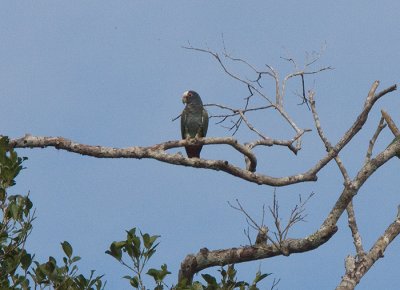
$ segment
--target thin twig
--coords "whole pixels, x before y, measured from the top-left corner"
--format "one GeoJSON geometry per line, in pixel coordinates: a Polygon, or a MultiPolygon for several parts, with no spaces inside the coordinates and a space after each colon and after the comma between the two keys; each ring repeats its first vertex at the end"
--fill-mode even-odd
{"type": "MultiPolygon", "coordinates": [[[[259,225],[250,215],[244,208],[241,204],[237,198],[236,200],[235,200],[238,206],[236,206],[232,205],[228,200],[228,205],[232,208],[236,210],[237,210],[245,215],[248,226],[252,228],[263,235],[265,239],[270,241],[275,247],[279,248],[279,244],[276,243],[268,234],[268,228],[264,226],[263,221],[264,223],[265,208],[263,204],[263,214],[262,223],[259,225]]],[[[251,240],[250,238],[249,231],[245,232],[251,244],[251,240]]]]}
{"type": "Polygon", "coordinates": [[[308,95],[314,121],[317,131],[320,137],[324,144],[327,151],[331,150],[332,146],[330,142],[328,140],[323,131],[321,126],[319,117],[316,109],[314,95],[315,97],[315,92],[311,91],[310,90],[308,95]]]}
{"type": "Polygon", "coordinates": [[[375,132],[373,136],[369,142],[368,150],[367,151],[364,164],[365,164],[370,161],[372,154],[373,149],[376,141],[378,137],[381,132],[386,126],[386,124],[384,124],[384,117],[381,117],[380,121],[375,132]]]}

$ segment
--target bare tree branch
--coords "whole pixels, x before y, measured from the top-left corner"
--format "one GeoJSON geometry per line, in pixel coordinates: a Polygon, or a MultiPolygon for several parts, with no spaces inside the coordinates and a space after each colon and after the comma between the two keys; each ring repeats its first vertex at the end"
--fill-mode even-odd
{"type": "Polygon", "coordinates": [[[388,227],[385,231],[378,239],[369,251],[369,252],[362,256],[359,260],[355,260],[354,266],[346,268],[346,272],[336,290],[352,290],[359,283],[361,279],[374,264],[377,260],[383,257],[385,251],[388,246],[400,233],[400,217],[397,213],[397,216],[394,222],[388,226],[388,227]]]}
{"type": "Polygon", "coordinates": [[[313,117],[314,119],[315,126],[320,137],[320,138],[323,142],[327,151],[329,152],[331,150],[332,146],[325,135],[321,126],[320,119],[319,117],[316,109],[314,95],[315,97],[315,92],[311,91],[310,90],[308,95],[311,108],[313,117]]]}
{"type": "Polygon", "coordinates": [[[364,249],[363,248],[362,241],[358,228],[356,220],[352,200],[347,207],[346,210],[347,210],[348,218],[348,224],[352,234],[354,246],[355,246],[358,257],[363,257],[365,253],[364,249]]]}
{"type": "Polygon", "coordinates": [[[361,129],[365,123],[368,117],[369,113],[376,101],[386,94],[393,91],[397,89],[397,85],[392,85],[392,86],[380,92],[375,94],[379,81],[375,81],[372,86],[365,101],[364,106],[362,112],[358,116],[356,120],[350,128],[346,132],[336,145],[330,149],[328,153],[325,157],[318,161],[316,165],[306,173],[311,173],[317,172],[334,158],[350,141],[361,129]]]}
{"type": "MultiPolygon", "coordinates": [[[[250,216],[241,204],[237,198],[236,202],[238,206],[233,205],[228,201],[229,206],[234,209],[244,214],[246,217],[247,224],[254,229],[257,230],[258,234],[256,240],[256,244],[266,243],[268,240],[278,248],[279,244],[274,241],[268,234],[269,228],[264,226],[264,222],[265,208],[263,204],[263,214],[262,221],[260,225],[250,216]]],[[[245,232],[245,233],[249,240],[250,244],[251,245],[252,245],[251,240],[249,233],[249,231],[245,232]]]]}
{"type": "Polygon", "coordinates": [[[147,158],[154,159],[171,164],[222,171],[250,182],[273,186],[282,186],[309,181],[316,181],[318,172],[327,164],[338,155],[338,154],[360,130],[366,121],[369,113],[374,103],[380,98],[386,94],[396,89],[396,84],[376,94],[374,94],[379,83],[377,80],[372,87],[369,93],[363,109],[355,122],[334,147],[321,159],[311,168],[306,172],[294,175],[282,177],[273,177],[263,174],[255,173],[257,163],[257,159],[250,149],[257,145],[264,145],[279,144],[292,145],[285,141],[269,140],[263,140],[250,143],[246,146],[241,144],[232,138],[206,138],[186,140],[170,141],[147,147],[142,147],[138,146],[123,148],[117,148],[101,146],[95,146],[82,144],[60,137],[42,137],[27,135],[17,139],[10,139],[10,146],[17,148],[37,148],[52,147],[83,155],[101,158],[129,158],[138,159],[147,158]],[[202,145],[221,144],[226,144],[231,146],[246,156],[247,165],[246,169],[242,169],[223,160],[209,160],[193,158],[192,159],[186,158],[180,154],[168,154],[164,150],[196,144],[202,145]]]}
{"type": "MultiPolygon", "coordinates": [[[[318,114],[316,110],[314,96],[314,92],[310,91],[309,93],[309,97],[312,113],[314,120],[315,125],[320,138],[324,144],[327,151],[329,152],[332,148],[332,146],[325,135],[321,126],[320,121],[318,114]]],[[[344,179],[344,183],[346,184],[350,183],[350,178],[344,165],[342,161],[339,156],[340,155],[336,155],[334,158],[338,167],[341,172],[344,179]]]]}
{"type": "MultiPolygon", "coordinates": [[[[351,199],[346,209],[348,214],[348,223],[351,230],[354,242],[358,256],[361,257],[364,255],[364,251],[362,245],[361,237],[359,233],[354,212],[353,206],[351,199]]],[[[311,107],[318,133],[325,146],[327,151],[331,150],[332,146],[324,134],[322,129],[318,115],[316,111],[314,98],[314,94],[311,92],[309,96],[311,107]]],[[[338,154],[335,158],[335,160],[342,174],[344,181],[345,187],[351,187],[351,181],[346,169],[341,160],[338,154]]],[[[352,265],[351,257],[349,257],[346,264],[348,268],[350,263],[352,265]]],[[[375,141],[380,131],[374,135],[373,141],[375,141]]],[[[371,152],[373,145],[370,146],[371,152]]],[[[370,160],[369,158],[366,162],[370,160]]]]}
{"type": "Polygon", "coordinates": [[[272,285],[270,289],[271,290],[273,290],[279,283],[281,279],[276,280],[275,277],[272,284],[272,285]]]}
{"type": "Polygon", "coordinates": [[[305,130],[301,132],[289,140],[281,140],[268,138],[266,139],[261,139],[245,144],[251,149],[252,149],[257,146],[270,146],[268,147],[275,145],[283,146],[287,146],[293,153],[297,155],[298,151],[302,148],[299,146],[294,146],[293,143],[300,139],[305,132],[307,132],[312,131],[309,129],[305,129],[305,130]]]}
{"type": "Polygon", "coordinates": [[[209,267],[233,264],[269,258],[279,255],[289,255],[292,253],[299,253],[312,250],[327,242],[330,238],[336,232],[337,228],[332,227],[321,231],[318,236],[311,235],[303,239],[288,239],[282,242],[280,249],[275,247],[273,244],[248,246],[243,247],[209,251],[202,251],[195,255],[188,255],[181,264],[181,268],[179,272],[179,280],[181,281],[186,280],[189,284],[192,280],[194,274],[209,267]]]}
{"type": "Polygon", "coordinates": [[[399,130],[394,122],[390,116],[386,111],[382,110],[381,111],[382,117],[384,118],[390,129],[394,135],[396,137],[400,135],[400,130],[399,130]]]}
{"type": "Polygon", "coordinates": [[[282,90],[281,94],[284,95],[285,95],[286,84],[288,80],[299,75],[302,79],[304,83],[304,75],[310,75],[319,73],[327,70],[331,70],[332,68],[328,66],[329,67],[324,67],[316,70],[310,71],[303,71],[305,70],[297,71],[287,75],[284,79],[282,83],[282,90]]]}
{"type": "MultiPolygon", "coordinates": [[[[260,71],[243,59],[233,57],[227,54],[225,46],[223,56],[229,60],[243,63],[253,71],[258,77],[254,80],[246,80],[229,70],[219,55],[219,54],[208,49],[198,48],[190,45],[183,48],[209,54],[215,58],[226,74],[227,74],[234,79],[244,84],[249,90],[251,94],[246,100],[246,109],[249,101],[249,100],[255,93],[266,101],[267,101],[268,106],[275,108],[294,130],[299,134],[303,131],[297,125],[285,110],[283,106],[284,88],[288,79],[297,76],[308,74],[313,74],[328,69],[326,68],[314,71],[299,71],[288,77],[282,84],[282,91],[280,88],[281,85],[279,79],[279,74],[269,65],[265,66],[269,69],[266,71],[260,71]],[[273,102],[271,97],[268,96],[260,90],[261,86],[260,81],[263,75],[267,75],[271,77],[275,80],[275,102],[273,102]]],[[[235,123],[235,130],[236,132],[243,118],[239,118],[235,123]]],[[[253,130],[260,136],[266,136],[263,134],[260,135],[260,131],[253,130]]]]}
{"type": "Polygon", "coordinates": [[[246,124],[249,129],[254,132],[260,137],[265,140],[267,139],[269,139],[265,136],[251,124],[250,123],[242,111],[239,111],[239,115],[240,113],[241,118],[246,124]]]}
{"type": "Polygon", "coordinates": [[[343,212],[345,210],[352,199],[358,192],[361,187],[365,182],[375,171],[392,158],[397,155],[400,151],[400,140],[396,140],[374,158],[362,166],[355,178],[354,178],[350,184],[346,184],[339,198],[323,223],[322,228],[331,226],[336,224],[343,212]]]}
{"type": "MultiPolygon", "coordinates": [[[[258,245],[210,251],[205,252],[201,251],[195,255],[188,255],[181,264],[181,269],[179,275],[179,280],[184,280],[191,282],[194,274],[206,268],[217,266],[246,262],[273,257],[279,255],[287,256],[294,253],[298,253],[312,250],[327,242],[337,231],[337,223],[340,217],[351,201],[354,195],[356,195],[363,184],[377,169],[400,152],[400,139],[392,143],[384,150],[362,167],[352,182],[345,185],[342,193],[323,223],[317,231],[307,237],[299,239],[287,239],[282,241],[278,248],[274,245],[258,245]]],[[[396,222],[400,225],[400,221],[396,222]]]]}
{"type": "Polygon", "coordinates": [[[369,142],[369,145],[364,163],[370,161],[372,154],[373,148],[378,137],[380,133],[386,126],[386,124],[384,124],[384,118],[382,117],[375,132],[373,136],[369,142]]]}

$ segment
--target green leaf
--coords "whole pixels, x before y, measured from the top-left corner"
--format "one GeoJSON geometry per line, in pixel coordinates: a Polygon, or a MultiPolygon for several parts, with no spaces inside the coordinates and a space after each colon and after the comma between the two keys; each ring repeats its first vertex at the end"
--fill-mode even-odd
{"type": "Polygon", "coordinates": [[[139,288],[139,278],[136,276],[131,279],[130,280],[130,284],[135,288],[139,288]]]}
{"type": "Polygon", "coordinates": [[[212,276],[208,274],[202,274],[203,279],[210,285],[215,286],[217,286],[218,285],[215,277],[212,276]]]}
{"type": "Polygon", "coordinates": [[[197,280],[196,282],[194,282],[191,286],[190,290],[204,290],[204,288],[201,283],[200,284],[197,280]]]}
{"type": "Polygon", "coordinates": [[[70,273],[71,274],[77,271],[78,269],[77,265],[74,265],[71,270],[70,273]]]}
{"type": "Polygon", "coordinates": [[[140,250],[141,242],[139,238],[140,237],[135,236],[133,238],[132,236],[133,250],[132,248],[133,252],[133,256],[138,259],[140,256],[141,252],[140,250]]]}
{"type": "Polygon", "coordinates": [[[260,281],[267,277],[268,276],[272,274],[273,273],[267,273],[261,274],[261,273],[259,270],[256,274],[256,276],[254,280],[253,281],[253,285],[255,285],[260,281]]]}
{"type": "Polygon", "coordinates": [[[218,270],[220,273],[222,277],[222,280],[225,281],[226,279],[227,272],[226,271],[222,266],[220,270],[218,270]]]}
{"type": "Polygon", "coordinates": [[[33,204],[27,195],[25,198],[25,207],[24,211],[25,217],[27,217],[29,213],[33,206],[33,204]]]}
{"type": "Polygon", "coordinates": [[[19,208],[15,202],[12,202],[9,206],[8,211],[9,209],[10,215],[9,217],[13,218],[14,220],[18,220],[18,218],[19,208]]]}
{"type": "Polygon", "coordinates": [[[32,256],[29,254],[25,253],[21,258],[21,265],[22,269],[26,271],[30,266],[32,262],[32,256]]]}
{"type": "Polygon", "coordinates": [[[234,285],[235,288],[239,287],[241,289],[245,289],[245,287],[249,285],[247,282],[241,281],[240,282],[236,282],[234,285]]]}
{"type": "Polygon", "coordinates": [[[234,280],[237,272],[234,268],[234,265],[228,265],[227,274],[229,280],[234,280]]]}
{"type": "Polygon", "coordinates": [[[146,274],[152,277],[154,277],[152,278],[156,281],[154,282],[158,282],[160,280],[159,278],[159,273],[162,271],[152,268],[148,270],[146,274]]]}
{"type": "Polygon", "coordinates": [[[126,241],[120,241],[118,242],[114,242],[116,247],[120,248],[124,248],[126,244],[126,241]]]}
{"type": "Polygon", "coordinates": [[[164,263],[161,267],[160,280],[162,281],[165,277],[167,275],[172,273],[167,270],[167,265],[165,264],[164,263]]]}
{"type": "Polygon", "coordinates": [[[71,245],[66,241],[65,241],[62,243],[61,244],[64,252],[68,258],[71,258],[73,251],[73,249],[71,245]]]}
{"type": "Polygon", "coordinates": [[[119,261],[122,259],[122,253],[121,248],[117,246],[117,242],[113,242],[110,246],[110,250],[106,251],[106,253],[112,256],[119,261]]]}
{"type": "Polygon", "coordinates": [[[54,259],[55,258],[49,257],[49,261],[46,263],[41,265],[41,268],[46,275],[51,275],[55,269],[56,267],[56,263],[54,259]]]}
{"type": "Polygon", "coordinates": [[[133,228],[128,231],[127,232],[128,237],[131,236],[136,236],[136,228],[133,228]]]}
{"type": "Polygon", "coordinates": [[[144,245],[145,248],[148,249],[151,247],[150,240],[150,235],[147,233],[143,234],[142,233],[142,237],[144,245]]]}
{"type": "Polygon", "coordinates": [[[152,255],[157,251],[154,249],[152,249],[144,253],[144,256],[149,259],[153,256],[152,255]]]}
{"type": "Polygon", "coordinates": [[[82,259],[81,258],[80,256],[76,256],[71,259],[71,264],[76,262],[82,259]]]}
{"type": "Polygon", "coordinates": [[[133,248],[134,248],[132,244],[126,244],[124,248],[124,251],[126,251],[129,257],[133,257],[134,256],[133,252],[133,248]]]}

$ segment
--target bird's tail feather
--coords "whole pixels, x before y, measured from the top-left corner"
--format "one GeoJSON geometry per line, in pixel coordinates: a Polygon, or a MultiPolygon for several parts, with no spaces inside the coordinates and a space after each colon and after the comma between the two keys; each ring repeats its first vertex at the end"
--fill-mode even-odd
{"type": "Polygon", "coordinates": [[[199,145],[195,146],[185,146],[185,149],[188,157],[191,158],[200,158],[200,153],[202,149],[202,146],[198,146],[199,145]]]}

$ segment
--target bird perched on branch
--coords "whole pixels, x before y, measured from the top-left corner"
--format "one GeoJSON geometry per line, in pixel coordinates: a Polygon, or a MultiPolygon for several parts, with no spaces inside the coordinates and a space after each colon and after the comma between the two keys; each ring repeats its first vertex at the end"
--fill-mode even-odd
{"type": "MultiPolygon", "coordinates": [[[[205,137],[207,133],[208,125],[208,119],[209,119],[207,111],[204,109],[202,101],[198,93],[194,91],[184,91],[182,98],[182,102],[186,105],[181,115],[181,133],[183,139],[200,138],[205,137]]],[[[189,158],[194,158],[192,157],[200,158],[200,153],[202,149],[202,145],[191,145],[185,147],[186,152],[189,158]]]]}

